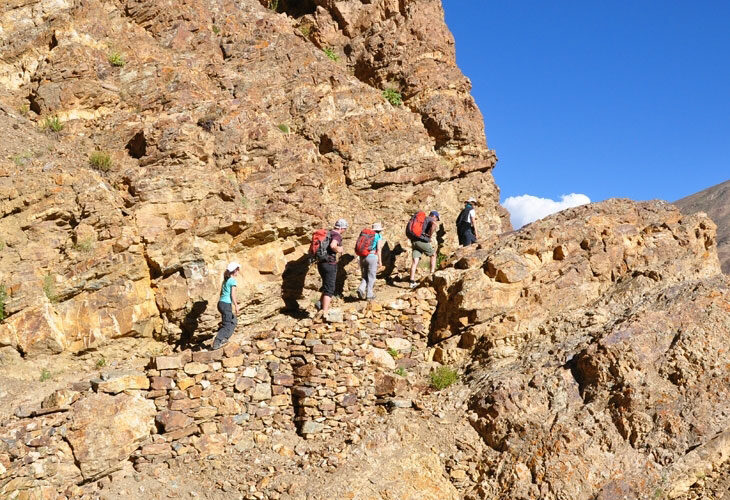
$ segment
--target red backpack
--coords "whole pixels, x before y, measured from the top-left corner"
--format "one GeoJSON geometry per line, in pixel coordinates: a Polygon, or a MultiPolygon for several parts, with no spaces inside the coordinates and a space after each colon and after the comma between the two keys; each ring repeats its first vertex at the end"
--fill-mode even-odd
{"type": "Polygon", "coordinates": [[[413,240],[417,240],[421,239],[424,230],[426,219],[426,213],[422,211],[419,211],[412,216],[406,227],[406,235],[409,239],[413,240]]]}
{"type": "Polygon", "coordinates": [[[327,249],[331,242],[330,230],[320,229],[314,232],[312,238],[309,250],[309,254],[310,262],[325,262],[328,257],[327,249]]]}
{"type": "Polygon", "coordinates": [[[363,257],[367,257],[372,249],[375,238],[376,233],[374,230],[366,228],[362,230],[356,242],[355,247],[355,252],[357,256],[363,257]]]}

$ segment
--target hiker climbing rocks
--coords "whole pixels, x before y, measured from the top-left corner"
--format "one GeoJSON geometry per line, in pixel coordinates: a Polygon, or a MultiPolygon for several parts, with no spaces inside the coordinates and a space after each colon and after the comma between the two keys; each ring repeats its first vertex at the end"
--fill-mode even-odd
{"type": "Polygon", "coordinates": [[[344,219],[339,219],[335,224],[333,229],[329,231],[323,230],[318,230],[314,234],[310,248],[310,255],[313,260],[317,262],[317,267],[322,280],[321,295],[320,302],[321,308],[319,312],[315,315],[315,319],[323,318],[327,320],[331,300],[335,293],[337,273],[337,254],[343,253],[342,240],[342,235],[348,227],[348,222],[344,219]]]}
{"type": "Polygon", "coordinates": [[[465,206],[462,210],[457,218],[456,223],[458,239],[461,246],[468,246],[477,242],[477,235],[475,222],[477,217],[474,206],[477,204],[476,198],[471,197],[465,202],[465,206]]]}
{"type": "Polygon", "coordinates": [[[435,271],[436,267],[436,254],[431,244],[431,238],[438,228],[440,220],[440,214],[436,211],[431,211],[427,217],[422,210],[412,216],[406,228],[406,235],[410,239],[412,246],[412,263],[410,275],[410,288],[414,288],[417,286],[416,277],[416,271],[420,258],[424,254],[430,257],[430,271],[432,275],[435,271]]]}
{"type": "Polygon", "coordinates": [[[235,291],[237,284],[235,277],[238,273],[240,266],[237,262],[230,262],[224,273],[219,302],[217,307],[222,316],[221,325],[219,329],[212,345],[213,349],[217,349],[227,343],[234,331],[237,323],[238,309],[235,291]]]}
{"type": "Polygon", "coordinates": [[[383,228],[381,223],[377,222],[373,224],[371,229],[363,229],[360,234],[355,245],[355,253],[360,257],[360,266],[362,277],[362,281],[356,293],[360,299],[374,300],[375,296],[373,290],[376,278],[377,270],[382,264],[382,246],[383,242],[381,235],[383,228]]]}

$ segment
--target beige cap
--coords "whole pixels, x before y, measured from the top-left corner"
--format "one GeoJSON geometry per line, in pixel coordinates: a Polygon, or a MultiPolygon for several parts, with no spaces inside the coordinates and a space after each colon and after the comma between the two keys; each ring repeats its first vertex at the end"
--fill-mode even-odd
{"type": "Polygon", "coordinates": [[[372,228],[375,231],[382,231],[383,229],[383,227],[381,223],[379,222],[375,222],[377,223],[373,223],[372,228]]]}

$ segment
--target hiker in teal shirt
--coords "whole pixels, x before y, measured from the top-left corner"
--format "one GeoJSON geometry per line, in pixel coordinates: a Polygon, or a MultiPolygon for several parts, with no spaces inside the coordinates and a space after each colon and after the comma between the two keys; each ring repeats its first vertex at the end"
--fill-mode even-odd
{"type": "Polygon", "coordinates": [[[219,329],[212,345],[213,349],[218,349],[228,342],[234,331],[237,323],[238,309],[235,291],[237,284],[235,277],[239,271],[240,265],[236,262],[231,262],[228,265],[224,274],[220,298],[217,306],[222,318],[221,325],[219,329]]]}

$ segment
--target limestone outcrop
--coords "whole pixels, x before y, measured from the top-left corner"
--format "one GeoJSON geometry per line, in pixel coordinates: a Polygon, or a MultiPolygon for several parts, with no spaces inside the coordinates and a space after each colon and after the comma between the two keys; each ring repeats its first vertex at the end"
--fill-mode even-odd
{"type": "Polygon", "coordinates": [[[679,200],[673,203],[685,214],[692,214],[698,212],[705,212],[718,225],[718,252],[723,270],[726,274],[730,274],[730,181],[729,180],[679,200]]]}
{"type": "MultiPolygon", "coordinates": [[[[297,307],[304,287],[314,288],[303,256],[312,231],[345,216],[355,232],[376,220],[384,221],[390,250],[398,250],[406,220],[416,209],[438,209],[452,222],[465,196],[478,196],[483,205],[482,234],[497,233],[509,227],[491,173],[497,158],[487,147],[481,117],[469,93],[470,84],[456,66],[453,40],[444,23],[441,2],[280,2],[263,5],[253,0],[184,0],[172,12],[162,0],[125,0],[120,2],[36,0],[4,3],[0,10],[0,128],[7,136],[0,159],[1,246],[0,279],[6,291],[4,324],[0,325],[0,345],[9,345],[26,354],[88,349],[119,336],[153,336],[177,340],[213,330],[218,320],[215,306],[224,263],[235,258],[243,264],[240,291],[244,324],[254,323],[284,307],[297,307]],[[403,104],[385,99],[385,90],[398,92],[403,104]]],[[[446,234],[443,251],[454,245],[454,234],[446,234]]]]}
{"type": "Polygon", "coordinates": [[[484,456],[482,480],[473,497],[609,499],[681,495],[703,475],[725,462],[730,452],[724,434],[730,426],[728,351],[723,347],[730,336],[730,289],[717,260],[714,223],[703,214],[686,216],[665,202],[634,203],[614,200],[566,211],[501,238],[496,244],[456,254],[453,268],[438,272],[434,281],[440,301],[431,338],[452,362],[461,358],[470,362],[470,420],[491,450],[484,456]]]}

